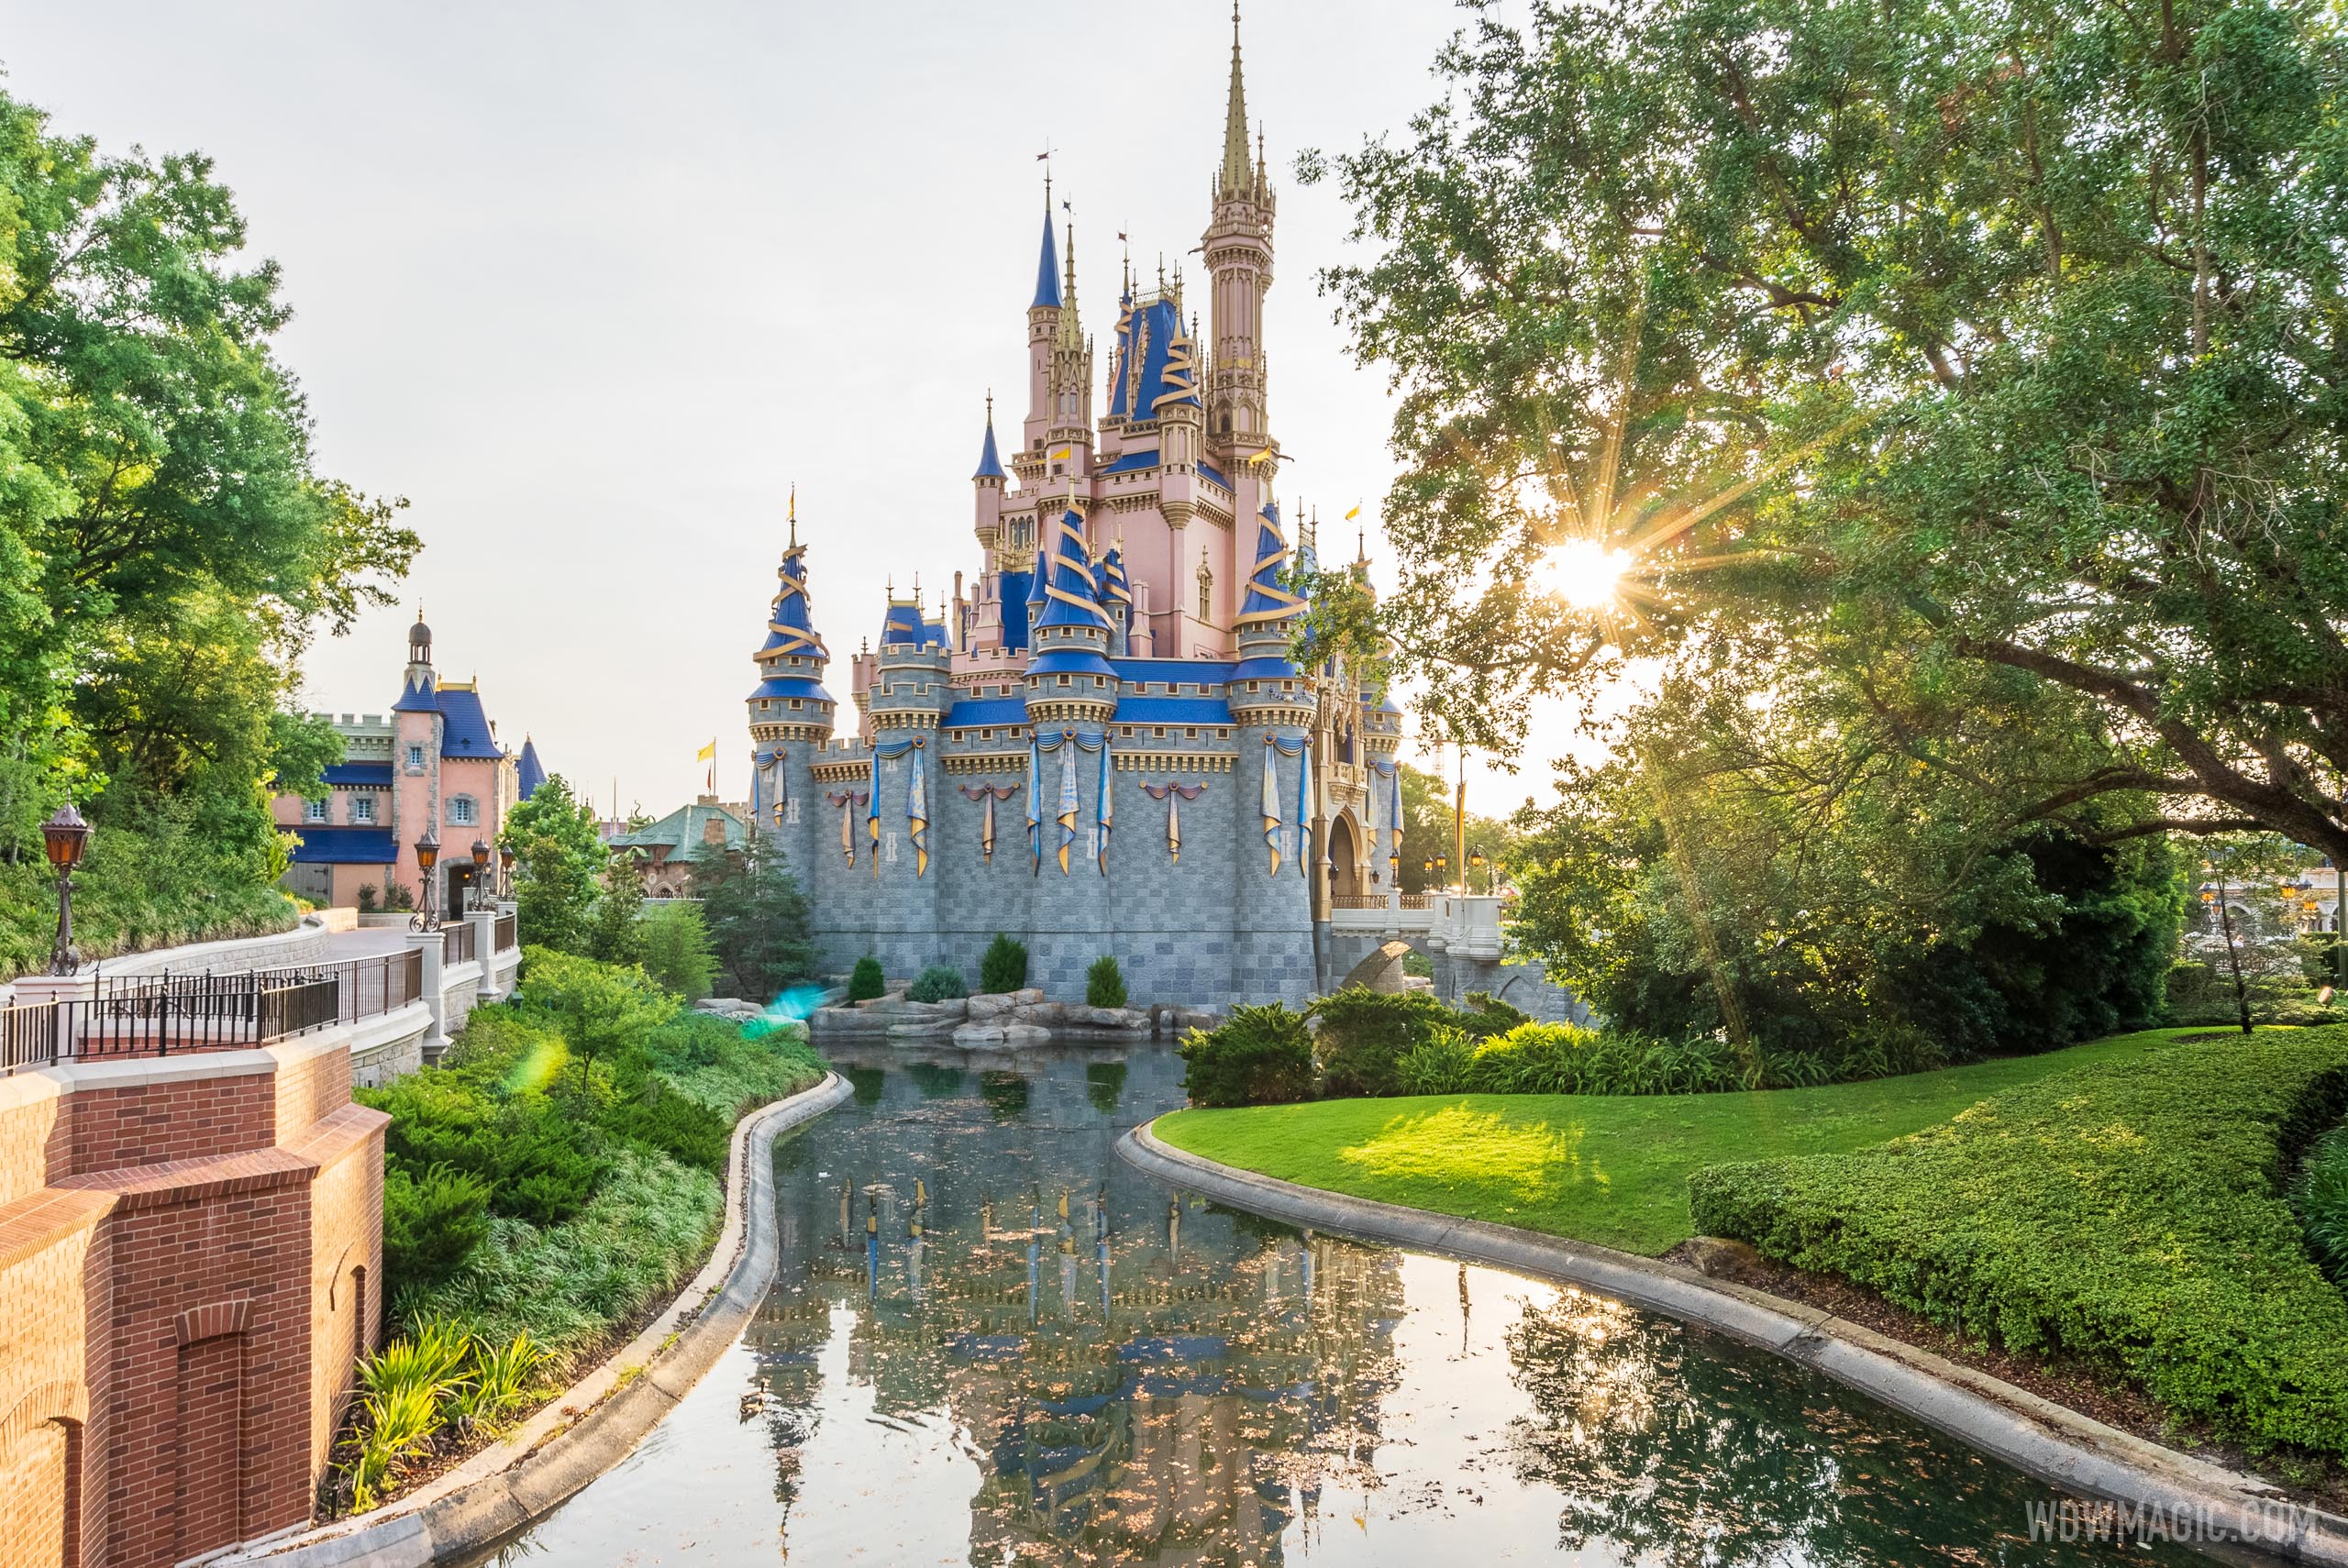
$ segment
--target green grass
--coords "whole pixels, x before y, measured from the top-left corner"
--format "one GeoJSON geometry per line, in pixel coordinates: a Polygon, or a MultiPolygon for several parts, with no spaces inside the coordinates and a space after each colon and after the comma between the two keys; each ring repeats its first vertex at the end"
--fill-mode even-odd
{"type": "Polygon", "coordinates": [[[2038,1055],[1998,1060],[1924,1074],[1804,1089],[1672,1096],[1460,1096],[1339,1100],[1251,1109],[1179,1111],[1156,1123],[1157,1136],[1186,1152],[1305,1186],[1464,1217],[1510,1224],[1651,1256],[1693,1234],[1686,1177],[1701,1165],[1795,1155],[1850,1153],[1945,1121],[1985,1098],[2079,1066],[2132,1062],[2198,1030],[2163,1030],[2117,1036],[2038,1055]]]}

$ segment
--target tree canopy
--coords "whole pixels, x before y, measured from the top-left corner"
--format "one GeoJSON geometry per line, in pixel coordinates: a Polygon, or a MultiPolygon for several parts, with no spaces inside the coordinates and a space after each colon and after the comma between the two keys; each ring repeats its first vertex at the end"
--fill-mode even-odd
{"type": "Polygon", "coordinates": [[[2057,828],[2088,844],[2143,833],[2256,826],[2347,855],[2348,558],[2342,553],[2348,425],[2348,166],[2338,24],[2314,5],[2176,0],[2156,6],[2042,0],[1988,9],[1952,0],[1671,0],[1636,7],[1541,0],[1520,28],[1486,4],[1437,61],[1444,97],[1399,137],[1301,164],[1352,202],[1370,259],[1324,275],[1364,360],[1387,364],[1401,393],[1393,442],[1405,466],[1384,512],[1405,570],[1382,623],[1450,725],[1483,746],[1507,743],[1526,692],[1592,688],[1640,652],[1670,657],[1692,637],[1739,658],[1799,658],[1839,679],[1839,711],[1863,716],[1914,766],[1971,781],[2004,832],[2057,828]],[[1564,618],[1545,567],[1567,545],[1617,553],[1625,591],[1603,613],[1564,618]]]}

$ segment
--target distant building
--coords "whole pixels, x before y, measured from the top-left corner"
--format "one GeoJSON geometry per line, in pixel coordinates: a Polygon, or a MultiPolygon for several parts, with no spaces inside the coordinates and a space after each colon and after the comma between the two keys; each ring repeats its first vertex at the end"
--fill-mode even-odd
{"type": "Polygon", "coordinates": [[[705,846],[738,850],[744,845],[748,811],[745,804],[721,802],[714,795],[704,795],[641,829],[617,834],[606,842],[614,854],[634,854],[643,873],[647,898],[692,897],[691,874],[692,858],[705,846]]]}
{"type": "Polygon", "coordinates": [[[325,770],[326,793],[316,799],[281,793],[272,803],[276,822],[300,838],[283,883],[288,890],[324,905],[358,904],[361,887],[373,888],[373,902],[389,906],[395,887],[420,904],[424,891],[414,844],[429,830],[439,844],[440,909],[449,909],[472,874],[471,846],[477,840],[493,847],[508,810],[546,778],[534,746],[527,739],[519,760],[501,746],[474,682],[441,681],[433,667],[430,628],[419,618],[409,633],[409,656],[398,699],[388,714],[322,714],[345,739],[344,759],[325,770]]]}

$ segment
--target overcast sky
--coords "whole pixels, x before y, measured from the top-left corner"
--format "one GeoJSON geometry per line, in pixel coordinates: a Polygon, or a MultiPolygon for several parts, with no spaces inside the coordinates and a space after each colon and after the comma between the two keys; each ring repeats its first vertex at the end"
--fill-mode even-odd
{"type": "MultiPolygon", "coordinates": [[[[1146,277],[1199,244],[1224,117],[1230,25],[1223,1],[735,5],[0,3],[0,52],[10,91],[110,148],[206,151],[240,201],[255,251],[281,260],[295,316],[280,347],[309,392],[323,470],[371,492],[404,495],[426,545],[398,610],[376,613],[308,659],[311,706],[380,712],[395,697],[406,621],[423,602],[444,677],[475,676],[508,744],[532,734],[548,767],[609,801],[666,812],[699,789],[698,748],[718,739],[723,794],[742,794],[748,750],[743,710],[794,480],[818,624],[837,657],[879,626],[885,577],[934,588],[976,568],[969,487],[990,384],[1019,419],[1046,145],[1077,226],[1080,302],[1097,339],[1113,327],[1121,229],[1146,277]]],[[[1328,188],[1301,188],[1288,170],[1299,149],[1348,149],[1432,99],[1431,58],[1460,17],[1442,0],[1248,0],[1244,32],[1250,115],[1266,127],[1279,203],[1268,325],[1271,425],[1290,455],[1282,501],[1318,505],[1334,552],[1349,506],[1381,497],[1392,472],[1384,372],[1354,367],[1313,274],[1344,255],[1347,215],[1328,188]]],[[[1499,811],[1547,783],[1537,754],[1514,780],[1471,783],[1471,806],[1499,811]]],[[[1545,719],[1534,753],[1564,745],[1567,725],[1545,719]]]]}

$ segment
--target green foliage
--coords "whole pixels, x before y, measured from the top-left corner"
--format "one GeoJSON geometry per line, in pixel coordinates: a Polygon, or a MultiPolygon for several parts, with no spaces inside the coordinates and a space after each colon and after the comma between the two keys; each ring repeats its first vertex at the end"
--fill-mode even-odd
{"type": "Polygon", "coordinates": [[[1024,945],[1006,933],[998,933],[981,957],[980,991],[983,994],[1000,994],[1023,989],[1026,983],[1028,955],[1024,945]]]}
{"type": "Polygon", "coordinates": [[[1599,689],[1632,654],[1666,657],[1688,635],[1830,671],[1881,756],[2006,797],[2009,822],[2060,823],[2083,838],[2152,814],[2151,793],[2347,854],[2334,734],[2348,711],[2348,657],[2331,631],[2348,613],[2332,528],[2344,495],[2336,453],[2347,418],[2348,339],[2305,332],[2307,304],[2348,293],[2348,186],[2335,177],[2338,33],[2326,9],[2217,4],[2144,13],[2079,0],[1990,12],[1906,0],[1884,4],[1667,0],[1629,11],[1567,2],[1507,15],[1488,6],[1437,58],[1436,105],[1345,158],[1300,160],[1353,204],[1365,259],[1324,275],[1361,355],[1391,373],[1400,473],[1381,513],[1403,569],[1377,612],[1447,722],[1491,748],[1516,734],[1530,691],[1599,689]],[[1575,613],[1539,569],[1559,539],[1633,550],[1634,616],[1575,613]]]}
{"type": "Polygon", "coordinates": [[[1087,980],[1087,1004],[1092,1007],[1109,1009],[1124,1009],[1127,1004],[1127,990],[1122,972],[1113,955],[1102,955],[1089,966],[1087,980]]]}
{"type": "Polygon", "coordinates": [[[1707,1039],[1683,1043],[1658,1042],[1631,1033],[1595,1031],[1570,1024],[1526,1023],[1476,1046],[1466,1088],[1479,1093],[1649,1095],[1701,1093],[1779,1085],[1748,1085],[1733,1053],[1722,1043],[1707,1039]]]}
{"type": "Polygon", "coordinates": [[[1468,1091],[1477,1058],[1476,1046],[1468,1035],[1458,1029],[1438,1027],[1403,1051],[1396,1059],[1391,1077],[1394,1093],[1404,1096],[1458,1094],[1468,1091]]]}
{"type": "Polygon", "coordinates": [[[591,802],[575,795],[566,778],[556,774],[508,811],[499,842],[515,853],[514,879],[518,926],[528,933],[533,944],[557,953],[582,954],[588,946],[591,922],[608,860],[591,802]]]}
{"type": "Polygon", "coordinates": [[[606,858],[601,891],[595,896],[584,934],[585,955],[603,964],[625,966],[645,965],[648,939],[640,922],[644,913],[644,882],[641,867],[634,855],[623,853],[606,858]]]}
{"type": "MultiPolygon", "coordinates": [[[[94,958],[187,942],[260,934],[290,929],[296,918],[294,905],[264,878],[262,839],[207,836],[200,802],[167,798],[136,812],[124,808],[89,840],[86,858],[75,877],[74,936],[85,957],[94,958]]],[[[0,858],[0,977],[41,970],[47,964],[58,914],[54,878],[37,846],[15,864],[0,858]]]]}
{"type": "Polygon", "coordinates": [[[419,1451],[443,1430],[493,1430],[501,1417],[526,1400],[546,1353],[523,1332],[500,1344],[465,1334],[445,1319],[430,1316],[359,1365],[362,1411],[350,1458],[342,1468],[355,1511],[374,1507],[401,1460],[419,1451]]]}
{"type": "Polygon", "coordinates": [[[595,1058],[667,1022],[678,1011],[675,999],[654,987],[640,970],[625,969],[533,946],[525,951],[519,995],[526,1007],[544,1010],[559,1020],[564,1042],[581,1062],[582,1084],[586,1082],[595,1058]]]}
{"type": "Polygon", "coordinates": [[[397,1281],[438,1281],[453,1274],[488,1234],[491,1185],[479,1175],[455,1169],[445,1163],[426,1165],[416,1173],[412,1158],[387,1162],[384,1184],[382,1222],[383,1269],[387,1278],[397,1281]]]}
{"type": "MultiPolygon", "coordinates": [[[[299,657],[320,627],[338,635],[404,570],[419,541],[392,522],[400,502],[373,502],[315,471],[309,411],[272,343],[288,316],[279,277],[202,154],[104,156],[92,140],[53,135],[40,112],[0,92],[0,860],[11,873],[39,855],[37,823],[70,794],[99,830],[94,856],[116,835],[115,888],[180,891],[176,869],[136,866],[138,839],[161,837],[163,812],[204,848],[217,919],[160,933],[165,938],[237,934],[258,918],[283,851],[266,806],[271,779],[305,790],[339,751],[325,725],[284,712],[299,691],[299,657]]],[[[41,924],[28,888],[0,877],[0,973],[17,966],[20,933],[41,924]]],[[[101,916],[90,933],[101,950],[138,939],[101,916]]]]}
{"type": "Polygon", "coordinates": [[[1739,1238],[1800,1269],[1843,1275],[1953,1330],[2023,1353],[2063,1353],[2125,1375],[2177,1416],[2262,1450],[2287,1444],[2336,1456],[2348,1452],[2348,1298],[2320,1274],[2276,1178],[2290,1152],[2348,1108],[2348,1031],[2331,1029],[2182,1044],[2116,1069],[2077,1071],[1981,1102],[1948,1122],[1862,1153],[1711,1167],[1689,1177],[1695,1222],[1705,1233],[1739,1238]]]}
{"type": "Polygon", "coordinates": [[[852,971],[847,988],[847,998],[852,1002],[876,999],[886,993],[886,977],[878,958],[869,955],[858,959],[852,971]]]}
{"type": "Polygon", "coordinates": [[[762,1031],[753,1038],[728,1021],[684,1011],[652,1032],[644,1044],[645,1062],[671,1091],[733,1120],[751,1108],[775,1100],[812,1085],[823,1076],[824,1065],[805,1043],[805,1026],[795,1024],[762,1031]]]}
{"type": "Polygon", "coordinates": [[[692,883],[702,899],[701,912],[730,995],[769,1001],[792,986],[807,982],[814,976],[816,956],[810,935],[806,901],[772,835],[753,831],[739,851],[704,844],[695,851],[692,883]]]}
{"type": "Polygon", "coordinates": [[[1179,1048],[1185,1066],[1184,1088],[1192,1105],[1220,1107],[1279,1104],[1310,1099],[1313,1093],[1315,1071],[1313,1046],[1305,1014],[1275,1004],[1237,1007],[1224,1023],[1212,1031],[1192,1030],[1179,1048]]]}
{"type": "Polygon", "coordinates": [[[1463,994],[1459,1027],[1472,1041],[1504,1033],[1531,1021],[1529,1016],[1515,1007],[1481,991],[1469,991],[1463,994]]]}
{"type": "Polygon", "coordinates": [[[670,903],[644,913],[638,926],[642,965],[653,982],[692,1002],[709,997],[717,965],[701,906],[691,902],[670,903]]]}
{"type": "Polygon", "coordinates": [[[2348,1126],[2333,1129],[2309,1146],[2291,1191],[2292,1200],[2303,1222],[2311,1250],[2337,1282],[2348,1286],[2348,1126]]]}
{"type": "Polygon", "coordinates": [[[1318,1025],[1316,1050],[1321,1068],[1323,1092],[1334,1096],[1379,1096],[1398,1093],[1394,1074],[1397,1061],[1413,1047],[1429,1040],[1435,1030],[1459,1026],[1455,1012],[1425,991],[1379,993],[1361,987],[1348,987],[1315,1001],[1308,1010],[1318,1025]]]}
{"type": "Polygon", "coordinates": [[[924,968],[907,988],[907,999],[919,1002],[936,1002],[962,998],[968,994],[968,988],[960,971],[951,966],[936,965],[924,968]]]}

